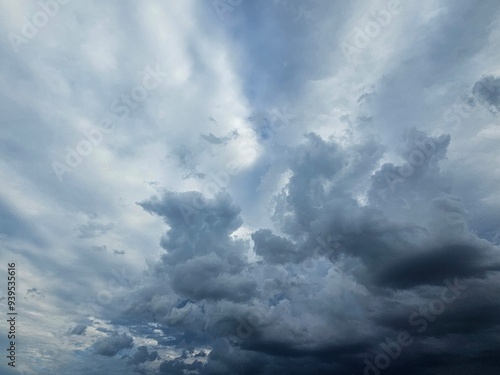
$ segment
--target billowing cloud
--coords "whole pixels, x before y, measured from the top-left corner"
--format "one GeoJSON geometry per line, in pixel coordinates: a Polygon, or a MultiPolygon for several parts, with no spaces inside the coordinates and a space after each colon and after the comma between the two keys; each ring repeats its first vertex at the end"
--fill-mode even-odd
{"type": "Polygon", "coordinates": [[[157,359],[158,355],[159,354],[155,351],[154,351],[150,353],[148,351],[147,346],[139,346],[136,353],[132,356],[128,362],[131,364],[136,365],[143,363],[147,361],[153,361],[157,359]]]}
{"type": "MultiPolygon", "coordinates": [[[[116,0],[102,4],[51,1],[3,3],[0,77],[4,128],[0,140],[0,243],[4,260],[16,263],[21,338],[18,343],[18,371],[28,374],[288,374],[391,375],[497,374],[499,369],[500,215],[498,145],[500,5],[497,1],[375,2],[228,0],[136,3],[116,0]]],[[[7,309],[8,295],[0,295],[0,304],[7,309]]],[[[5,349],[12,344],[2,335],[0,342],[5,349]]]]}
{"type": "Polygon", "coordinates": [[[472,91],[473,95],[477,98],[477,100],[484,103],[493,113],[497,114],[500,109],[500,78],[490,75],[484,76],[474,84],[472,91]]]}
{"type": "Polygon", "coordinates": [[[124,349],[133,348],[133,338],[124,333],[120,334],[113,332],[110,336],[103,338],[99,340],[93,345],[94,353],[104,356],[115,356],[120,350],[124,349]]]}
{"type": "MultiPolygon", "coordinates": [[[[456,314],[467,319],[466,307],[471,298],[482,298],[492,312],[488,293],[471,294],[470,289],[479,285],[494,287],[499,264],[497,250],[492,244],[479,238],[467,228],[464,207],[459,199],[452,196],[439,167],[446,154],[439,149],[449,144],[449,137],[437,139],[413,130],[407,148],[415,147],[415,140],[419,141],[422,160],[411,174],[397,175],[408,187],[395,189],[384,173],[400,173],[403,167],[376,166],[377,146],[370,142],[352,148],[325,141],[315,134],[306,135],[305,144],[290,149],[288,161],[291,175],[282,191],[278,193],[273,217],[280,235],[269,229],[259,229],[251,234],[256,261],[250,261],[248,244],[234,240],[230,235],[238,230],[242,223],[237,209],[226,194],[208,199],[196,192],[178,193],[167,192],[141,204],[146,210],[163,217],[169,228],[161,241],[166,252],[156,270],[158,281],[151,281],[159,289],[159,280],[165,280],[173,288],[156,295],[148,286],[149,297],[142,296],[138,305],[153,309],[153,314],[168,325],[198,332],[196,341],[201,348],[207,339],[232,334],[213,348],[203,369],[206,373],[231,373],[233,366],[243,366],[242,372],[272,373],[276,371],[305,371],[349,373],[353,369],[363,370],[364,358],[376,357],[378,349],[397,339],[398,335],[412,342],[411,353],[422,356],[429,355],[419,349],[429,339],[438,340],[444,332],[464,335],[465,321],[457,325],[431,324],[443,313],[443,320],[456,314]],[[401,197],[411,198],[411,188],[424,195],[415,209],[404,208],[401,197]],[[366,185],[364,198],[356,187],[363,173],[371,185],[366,185]],[[219,353],[221,346],[231,351],[230,357],[219,353]],[[283,357],[294,357],[293,363],[285,364],[283,357]],[[252,283],[251,292],[246,293],[246,283],[252,283]],[[320,166],[326,160],[331,160],[328,165],[320,166]]],[[[395,366],[393,372],[411,363],[412,357],[403,356],[395,366]]],[[[168,362],[169,369],[183,369],[184,359],[168,362]]],[[[402,151],[402,156],[408,158],[408,151],[402,151]]],[[[466,331],[477,332],[469,326],[466,331]]]]}

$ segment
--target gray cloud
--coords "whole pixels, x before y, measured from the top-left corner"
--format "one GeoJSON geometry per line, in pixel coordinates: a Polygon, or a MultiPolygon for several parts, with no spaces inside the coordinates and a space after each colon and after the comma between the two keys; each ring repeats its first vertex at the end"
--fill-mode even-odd
{"type": "Polygon", "coordinates": [[[84,335],[87,328],[87,326],[83,324],[78,324],[72,329],[71,330],[69,333],[73,335],[84,335]]]}
{"type": "Polygon", "coordinates": [[[114,227],[112,223],[105,224],[97,222],[92,218],[88,224],[82,225],[78,227],[79,234],[78,235],[79,238],[86,239],[94,238],[104,234],[109,231],[114,227]]]}
{"type": "Polygon", "coordinates": [[[473,95],[481,102],[486,103],[489,108],[489,110],[496,114],[500,109],[500,78],[492,75],[484,76],[473,85],[472,91],[473,95]]]}
{"type": "MultiPolygon", "coordinates": [[[[438,299],[445,279],[458,281],[459,285],[488,285],[494,288],[498,285],[490,276],[496,274],[499,265],[495,248],[469,231],[466,224],[466,210],[461,200],[452,196],[438,165],[445,157],[450,138],[434,139],[413,129],[409,134],[406,146],[401,152],[403,158],[415,147],[415,139],[433,141],[432,155],[402,182],[407,188],[392,191],[383,176],[388,164],[372,173],[377,148],[371,142],[349,149],[311,134],[306,135],[305,143],[290,150],[289,167],[292,173],[287,185],[276,197],[274,221],[286,237],[266,228],[251,233],[255,254],[264,261],[251,263],[240,255],[248,246],[229,237],[242,224],[238,209],[225,194],[208,200],[196,192],[178,193],[169,192],[141,203],[143,208],[162,217],[169,228],[161,240],[162,246],[167,252],[156,269],[157,277],[167,277],[173,290],[142,297],[142,302],[169,324],[193,330],[204,328],[196,334],[198,344],[229,331],[235,338],[214,346],[201,373],[230,373],[236,365],[245,373],[305,372],[350,374],[364,369],[363,358],[375,357],[386,337],[396,337],[400,330],[412,331],[412,355],[405,353],[386,373],[396,373],[406,366],[414,366],[410,373],[420,374],[415,358],[431,358],[431,354],[422,347],[428,339],[441,340],[444,334],[472,335],[499,323],[485,291],[477,292],[475,297],[466,293],[446,309],[435,324],[428,320],[423,335],[416,330],[412,313],[438,299]],[[482,326],[466,323],[474,313],[465,309],[471,298],[479,298],[485,312],[482,326]],[[358,189],[344,190],[364,178],[372,182],[367,191],[367,204],[361,205],[357,199],[358,189]],[[413,188],[425,198],[411,211],[400,206],[401,196],[409,197],[413,188]],[[179,297],[190,299],[180,305],[175,302],[179,297]],[[407,290],[407,298],[398,297],[400,290],[407,290]],[[294,359],[286,364],[284,357],[294,359]]],[[[429,369],[451,365],[459,353],[448,347],[449,357],[425,365],[429,369]]],[[[179,371],[187,367],[182,358],[162,364],[164,369],[179,371]]],[[[489,355],[484,351],[478,354],[478,359],[489,355]]]]}
{"type": "Polygon", "coordinates": [[[260,230],[252,233],[252,239],[254,242],[254,247],[256,254],[262,256],[265,261],[272,264],[281,264],[290,262],[294,263],[301,260],[301,256],[292,243],[284,238],[275,235],[269,230],[260,230]]]}
{"type": "MultiPolygon", "coordinates": [[[[500,213],[498,159],[498,17],[500,5],[496,0],[473,3],[463,0],[434,3],[361,1],[346,3],[324,1],[183,1],[137,3],[114,1],[105,3],[5,2],[0,13],[2,61],[0,65],[3,129],[0,145],[1,160],[0,243],[5,258],[19,266],[19,285],[29,301],[30,319],[24,321],[19,356],[27,373],[74,374],[364,374],[399,374],[497,374],[499,365],[499,275],[500,213]],[[141,101],[145,67],[156,67],[164,80],[141,101]],[[87,151],[89,143],[92,149],[59,181],[50,166],[87,151]],[[12,33],[26,33],[28,20],[39,30],[15,51],[11,46],[12,33]],[[343,49],[346,43],[365,43],[353,61],[347,61],[343,49]],[[105,134],[102,119],[115,118],[116,129],[105,134]],[[57,8],[41,28],[46,3],[57,8]],[[411,344],[398,343],[404,334],[411,344]]],[[[2,335],[2,348],[10,345],[2,335]]]]}
{"type": "Polygon", "coordinates": [[[134,365],[138,365],[147,361],[153,361],[157,359],[158,355],[159,354],[155,351],[154,351],[150,353],[148,351],[147,346],[138,346],[137,349],[136,353],[129,359],[128,363],[134,365]]]}
{"type": "Polygon", "coordinates": [[[113,332],[111,335],[101,339],[95,342],[93,346],[94,353],[104,356],[109,356],[109,357],[117,355],[120,350],[124,349],[128,349],[133,347],[133,338],[124,333],[119,335],[117,332],[113,332]]]}

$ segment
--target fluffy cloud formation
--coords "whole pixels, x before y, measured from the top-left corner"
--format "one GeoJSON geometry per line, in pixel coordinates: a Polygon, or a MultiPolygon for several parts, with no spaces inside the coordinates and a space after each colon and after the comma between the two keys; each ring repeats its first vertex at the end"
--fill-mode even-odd
{"type": "Polygon", "coordinates": [[[493,113],[498,113],[500,106],[500,78],[489,75],[490,76],[485,76],[475,83],[472,90],[473,95],[486,104],[493,113]]]}
{"type": "MultiPolygon", "coordinates": [[[[328,1],[175,1],[80,3],[46,0],[36,3],[11,3],[2,5],[1,105],[5,128],[0,141],[0,241],[5,259],[19,266],[18,301],[23,318],[17,371],[28,374],[366,374],[497,374],[499,366],[500,218],[498,145],[500,6],[497,1],[468,2],[360,1],[342,4],[328,1]]],[[[2,348],[11,344],[0,337],[2,348]]]]}
{"type": "Polygon", "coordinates": [[[124,333],[120,334],[114,332],[109,336],[104,338],[98,341],[93,345],[95,353],[100,355],[107,356],[115,356],[120,350],[134,347],[133,346],[133,338],[129,336],[124,333]]]}
{"type": "MultiPolygon", "coordinates": [[[[168,192],[140,204],[147,210],[162,217],[169,228],[160,243],[166,251],[147,290],[134,305],[132,316],[146,309],[159,321],[184,331],[196,332],[196,339],[190,343],[202,347],[207,340],[223,341],[213,347],[207,362],[200,368],[202,373],[231,373],[235,367],[243,368],[241,373],[312,372],[316,373],[362,371],[376,363],[381,369],[386,364],[384,348],[389,347],[398,358],[387,373],[394,373],[414,365],[413,361],[447,350],[448,356],[427,368],[451,367],[460,354],[442,335],[456,335],[456,341],[471,339],[485,328],[482,324],[475,328],[466,322],[471,315],[484,310],[497,311],[498,305],[491,299],[490,288],[498,288],[499,253],[496,247],[472,233],[467,227],[464,207],[460,200],[451,194],[438,165],[445,156],[450,137],[431,138],[413,129],[402,155],[406,160],[413,150],[420,150],[423,158],[411,175],[400,176],[400,184],[394,185],[388,176],[401,172],[403,167],[387,163],[375,168],[379,147],[371,142],[350,147],[344,147],[313,134],[306,135],[305,143],[289,150],[288,167],[292,174],[282,191],[275,196],[274,220],[281,236],[268,229],[260,229],[251,234],[256,261],[250,261],[248,243],[230,237],[242,226],[238,210],[226,194],[207,199],[195,192],[177,193],[168,192]],[[411,197],[413,189],[423,194],[414,210],[401,204],[402,199],[411,197]],[[371,181],[361,202],[355,195],[356,181],[371,181]],[[445,346],[439,350],[425,345],[430,340],[445,346]],[[398,337],[410,350],[398,343],[398,337]],[[173,289],[160,287],[163,282],[173,289]]],[[[169,369],[193,369],[181,358],[168,364],[169,369]]],[[[490,354],[489,350],[480,350],[469,361],[479,363],[490,354]]],[[[491,334],[487,341],[493,345],[495,335],[491,334]]],[[[410,373],[420,373],[416,366],[410,373]]]]}
{"type": "Polygon", "coordinates": [[[128,362],[131,364],[136,365],[143,363],[147,361],[154,361],[158,356],[158,352],[154,351],[150,353],[148,351],[147,346],[139,346],[136,353],[132,356],[128,362]]]}

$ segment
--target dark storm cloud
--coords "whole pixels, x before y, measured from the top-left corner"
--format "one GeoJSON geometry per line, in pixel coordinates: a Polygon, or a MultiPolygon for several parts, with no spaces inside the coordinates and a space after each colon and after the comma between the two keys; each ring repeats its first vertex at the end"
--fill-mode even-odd
{"type": "MultiPolygon", "coordinates": [[[[252,233],[255,252],[263,261],[251,265],[241,256],[248,245],[229,236],[242,224],[238,209],[228,195],[222,194],[208,200],[198,192],[177,193],[169,192],[140,204],[143,208],[162,217],[169,227],[161,242],[166,252],[156,272],[167,275],[176,294],[190,298],[189,302],[170,306],[177,315],[166,320],[184,328],[199,326],[193,319],[202,319],[206,329],[193,341],[200,343],[229,331],[235,339],[225,339],[214,345],[207,364],[195,366],[204,374],[231,374],[237,366],[240,374],[305,373],[329,373],[350,374],[364,371],[366,357],[373,361],[381,350],[386,339],[396,340],[401,330],[411,332],[412,344],[385,373],[396,374],[411,365],[410,374],[435,373],[436,369],[456,363],[460,353],[444,337],[451,334],[465,340],[499,324],[497,304],[490,297],[500,284],[492,276],[499,270],[497,250],[490,243],[476,238],[465,226],[466,210],[461,200],[448,194],[446,179],[441,175],[439,164],[445,157],[450,137],[430,138],[424,133],[414,130],[409,133],[401,155],[407,159],[417,140],[426,142],[428,154],[425,161],[403,182],[408,190],[419,190],[426,199],[413,217],[405,216],[405,223],[398,219],[409,212],[400,207],[400,198],[409,193],[399,186],[392,192],[384,176],[388,170],[401,171],[398,167],[389,170],[385,164],[370,177],[371,170],[380,155],[379,148],[370,142],[348,150],[331,141],[325,141],[315,134],[307,134],[304,143],[289,151],[288,163],[292,174],[286,187],[277,197],[274,219],[287,238],[263,228],[252,233]],[[337,288],[347,288],[345,279],[327,289],[324,285],[330,265],[349,273],[360,292],[343,299],[336,299],[337,306],[325,305],[325,298],[337,288]],[[355,196],[356,191],[344,188],[364,179],[372,184],[369,188],[368,205],[360,206],[355,196]],[[438,360],[439,348],[425,346],[430,338],[447,347],[449,355],[438,360]],[[418,214],[420,208],[441,218],[440,229],[433,227],[433,217],[418,214]],[[319,334],[313,335],[316,319],[331,321],[319,334]],[[303,267],[324,255],[332,264],[303,267]],[[295,327],[289,308],[301,317],[302,329],[295,327]],[[453,289],[461,293],[447,305],[441,301],[441,296],[453,296],[453,289]],[[427,318],[428,308],[435,309],[440,300],[444,310],[427,318]],[[358,324],[371,328],[361,335],[358,324]],[[398,290],[406,290],[407,296],[400,295],[398,290]],[[288,281],[278,281],[283,274],[288,281]],[[256,298],[260,307],[252,306],[256,298]],[[238,303],[251,309],[241,309],[238,303]]],[[[176,373],[189,368],[182,359],[165,361],[159,370],[176,373]]],[[[145,304],[168,315],[169,308],[161,310],[154,300],[176,301],[170,295],[146,297],[145,304]]],[[[472,362],[491,356],[482,350],[472,362]]]]}
{"type": "Polygon", "coordinates": [[[169,361],[165,361],[160,365],[158,374],[179,375],[183,375],[187,372],[184,371],[193,371],[202,369],[202,362],[196,361],[191,364],[187,364],[180,361],[171,360],[169,361]]]}
{"type": "Polygon", "coordinates": [[[319,204],[324,192],[323,187],[324,182],[333,177],[336,173],[342,169],[343,163],[348,163],[339,146],[333,143],[326,142],[317,135],[313,133],[305,134],[307,141],[293,150],[289,150],[290,159],[289,164],[293,174],[288,185],[289,193],[286,197],[279,202],[279,209],[290,207],[290,220],[282,221],[283,230],[294,237],[301,228],[309,229],[312,219],[316,216],[316,211],[320,208],[319,204]]]}
{"type": "Polygon", "coordinates": [[[236,266],[241,262],[242,254],[238,250],[239,243],[228,236],[242,225],[242,221],[239,215],[240,210],[231,200],[230,196],[226,194],[219,194],[212,200],[206,200],[200,192],[175,193],[167,192],[160,198],[156,197],[140,204],[146,211],[159,215],[171,227],[163,237],[161,243],[162,247],[169,250],[164,257],[171,265],[188,260],[194,256],[207,255],[213,252],[217,255],[231,255],[230,261],[236,266]]]}
{"type": "Polygon", "coordinates": [[[407,256],[403,256],[402,259],[392,261],[379,272],[374,280],[377,284],[391,287],[402,288],[410,288],[418,285],[427,284],[441,284],[444,279],[455,277],[466,278],[481,278],[485,276],[488,271],[500,271],[500,263],[497,256],[491,247],[484,247],[462,244],[451,244],[438,248],[427,249],[421,252],[407,256]]]}
{"type": "Polygon", "coordinates": [[[212,233],[215,235],[228,234],[238,228],[242,223],[239,214],[240,210],[231,202],[231,198],[227,195],[221,194],[216,197],[217,198],[209,202],[200,192],[191,192],[181,193],[167,192],[161,197],[157,197],[139,204],[146,210],[162,217],[168,225],[172,226],[172,231],[168,235],[168,241],[173,240],[182,235],[182,232],[197,233],[197,229],[205,229],[205,235],[212,233]]]}
{"type": "Polygon", "coordinates": [[[234,267],[225,260],[214,255],[208,255],[206,256],[199,256],[177,266],[173,272],[172,279],[172,285],[175,291],[181,295],[185,296],[194,300],[211,299],[226,299],[236,301],[247,301],[254,293],[256,283],[252,280],[246,280],[238,274],[239,267],[234,267]]]}
{"type": "Polygon", "coordinates": [[[254,242],[254,249],[257,255],[262,256],[265,261],[271,264],[282,264],[290,262],[295,263],[298,261],[302,260],[302,256],[297,251],[292,243],[286,239],[275,235],[269,230],[260,230],[252,233],[252,239],[254,242]]]}
{"type": "Polygon", "coordinates": [[[173,289],[180,295],[194,300],[213,299],[226,299],[236,301],[248,300],[255,292],[256,283],[245,275],[244,268],[245,267],[244,250],[248,245],[243,241],[230,238],[230,234],[241,226],[242,221],[239,215],[240,210],[236,207],[227,194],[219,194],[212,200],[207,200],[199,192],[175,193],[167,192],[163,197],[154,199],[140,204],[145,209],[162,217],[170,228],[163,237],[161,243],[162,247],[169,251],[163,255],[163,265],[168,269],[173,289]]]}
{"type": "Polygon", "coordinates": [[[147,346],[139,346],[137,349],[136,353],[129,359],[128,363],[133,365],[137,365],[143,363],[147,361],[153,361],[157,359],[158,355],[159,354],[155,351],[154,351],[150,353],[149,354],[147,346]]]}
{"type": "Polygon", "coordinates": [[[117,332],[113,332],[111,335],[101,339],[94,343],[93,347],[94,353],[104,356],[115,356],[120,350],[124,349],[128,349],[133,347],[133,338],[124,333],[119,335],[117,332]]]}

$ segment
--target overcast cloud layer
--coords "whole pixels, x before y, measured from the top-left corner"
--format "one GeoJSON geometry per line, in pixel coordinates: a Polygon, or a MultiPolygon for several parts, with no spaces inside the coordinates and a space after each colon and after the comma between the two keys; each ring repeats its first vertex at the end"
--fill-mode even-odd
{"type": "Polygon", "coordinates": [[[4,1],[0,6],[0,83],[2,131],[0,135],[0,266],[1,350],[7,349],[7,263],[17,263],[17,309],[16,368],[2,355],[1,374],[252,374],[425,375],[498,374],[500,370],[500,126],[500,1],[417,1],[241,0],[123,1],[4,1]]]}

